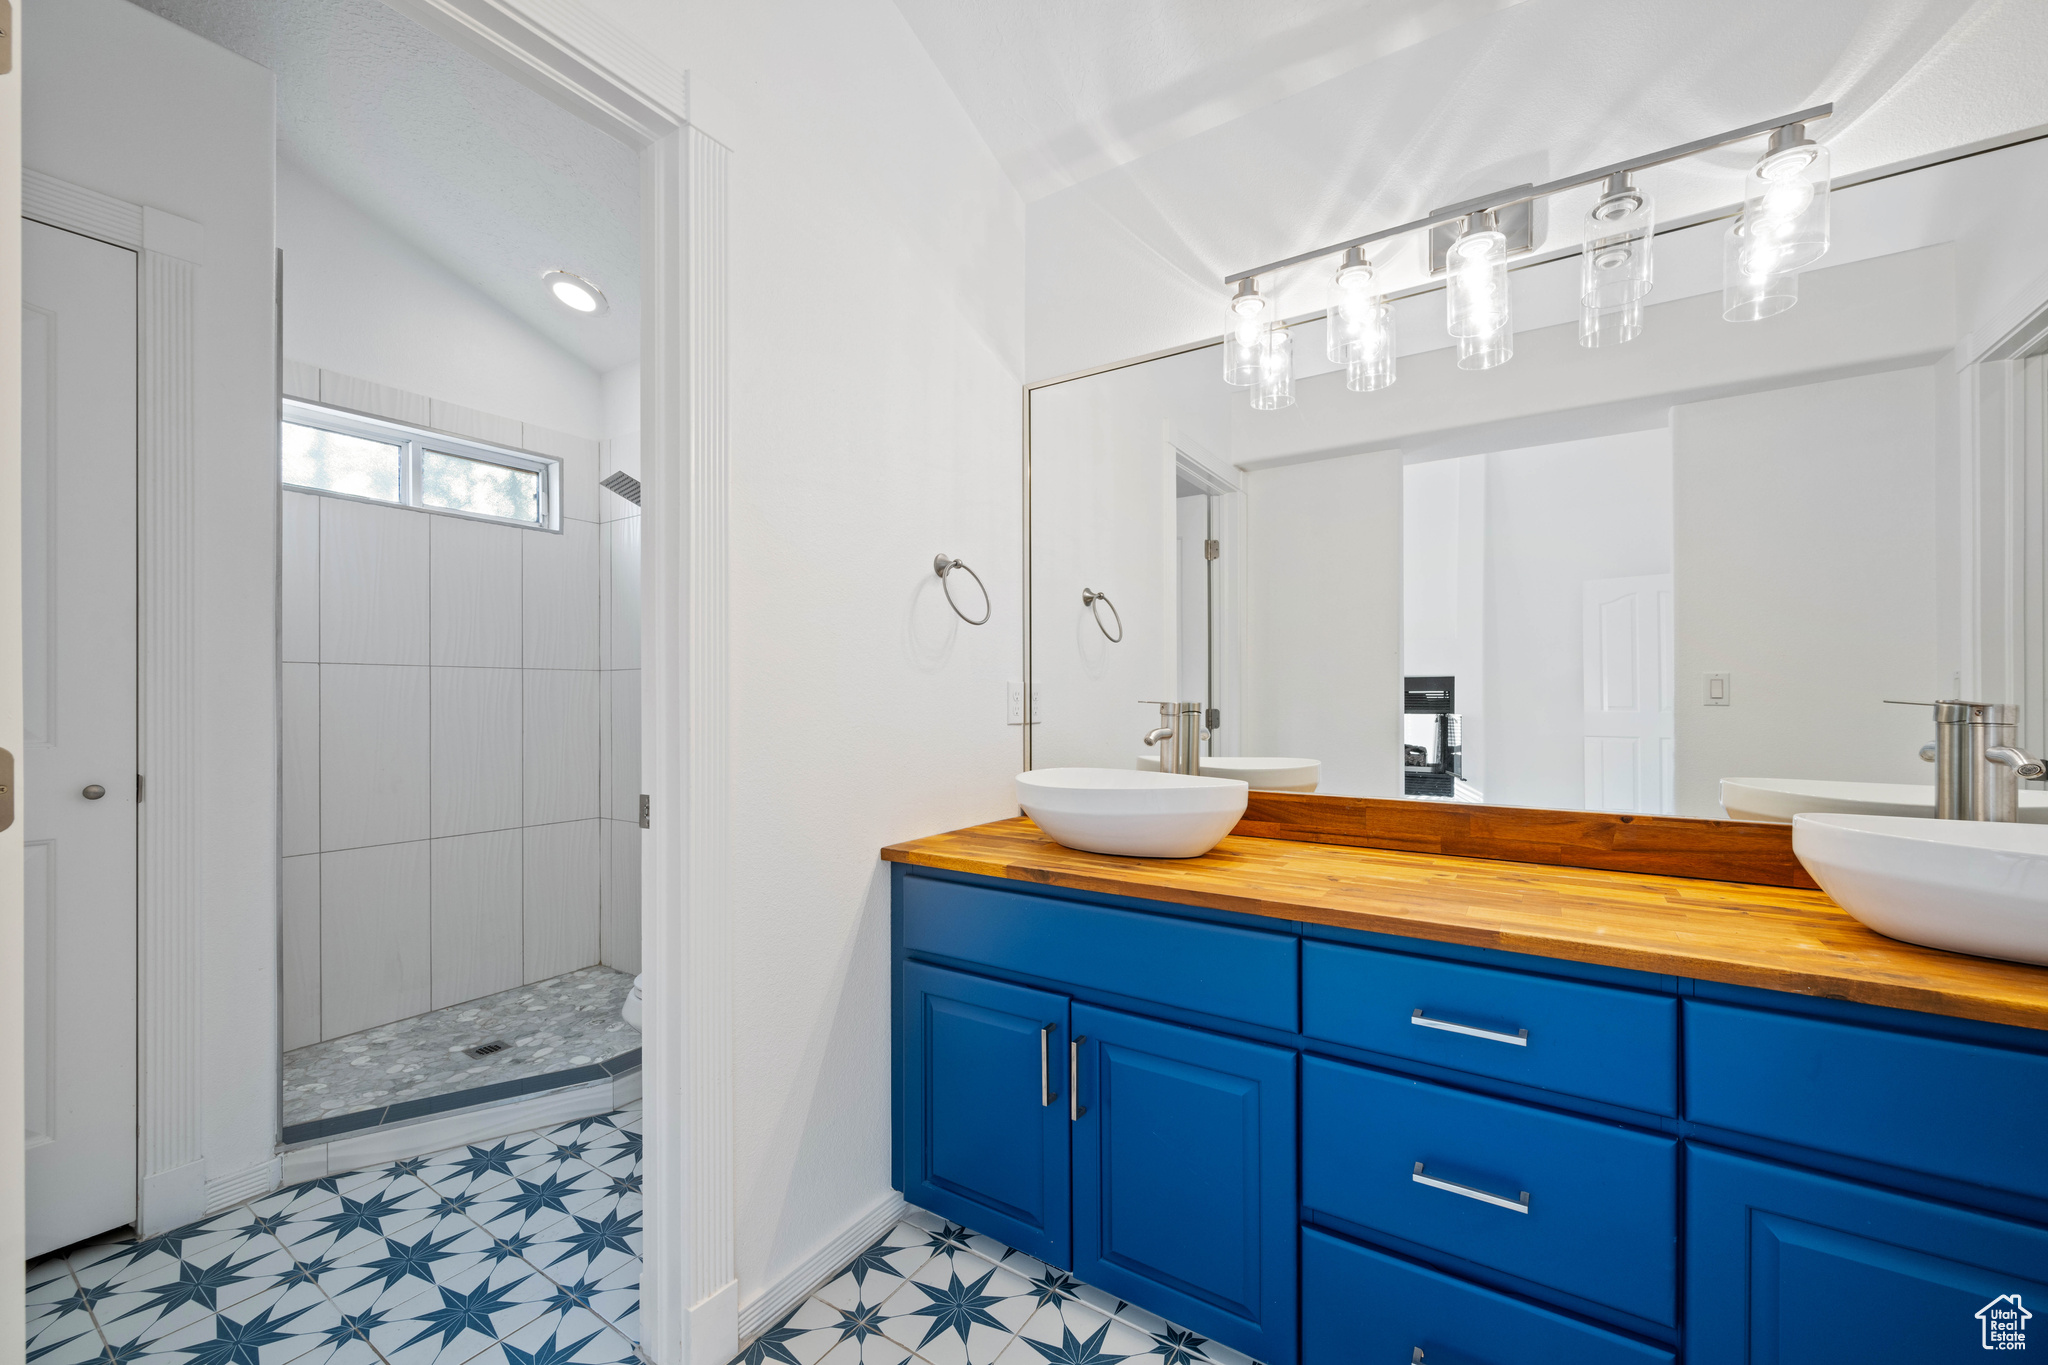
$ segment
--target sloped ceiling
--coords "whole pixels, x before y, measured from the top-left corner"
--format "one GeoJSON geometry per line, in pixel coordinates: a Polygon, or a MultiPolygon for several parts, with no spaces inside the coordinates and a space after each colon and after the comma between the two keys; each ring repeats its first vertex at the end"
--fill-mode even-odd
{"type": "MultiPolygon", "coordinates": [[[[1224,0],[897,0],[898,5],[1028,202],[1032,372],[1041,376],[1214,334],[1223,275],[1404,221],[1477,193],[1577,172],[1831,100],[1838,115],[1813,130],[1832,149],[1837,177],[2048,123],[2048,5],[2036,0],[1277,0],[1255,6],[1224,0]]],[[[1645,174],[1663,220],[1720,208],[1739,198],[1739,171],[1760,152],[1760,141],[1645,174]]],[[[1271,281],[1289,315],[1320,309],[1330,267],[1320,262],[1271,281]]],[[[1377,255],[1390,290],[1426,279],[1416,238],[1377,255]]],[[[1547,246],[1575,245],[1591,193],[1550,204],[1547,246]]]]}
{"type": "Polygon", "coordinates": [[[633,151],[469,54],[461,51],[375,0],[135,0],[143,7],[272,71],[277,77],[280,152],[558,346],[600,372],[635,360],[638,349],[637,159],[633,151]],[[568,269],[597,281],[611,303],[610,312],[596,318],[574,315],[546,296],[539,277],[550,269],[568,269]]]}

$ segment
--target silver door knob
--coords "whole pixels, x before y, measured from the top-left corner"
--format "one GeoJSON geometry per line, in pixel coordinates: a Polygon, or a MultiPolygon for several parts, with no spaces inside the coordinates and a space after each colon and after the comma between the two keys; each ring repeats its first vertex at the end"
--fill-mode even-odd
{"type": "Polygon", "coordinates": [[[83,788],[81,795],[86,799],[96,801],[104,797],[107,790],[100,784],[92,784],[83,788]]]}

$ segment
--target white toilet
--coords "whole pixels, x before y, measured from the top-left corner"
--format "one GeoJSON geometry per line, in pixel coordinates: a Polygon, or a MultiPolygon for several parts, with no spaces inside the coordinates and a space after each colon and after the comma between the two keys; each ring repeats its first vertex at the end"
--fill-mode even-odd
{"type": "Polygon", "coordinates": [[[635,977],[631,988],[622,1005],[621,1013],[625,1022],[636,1031],[642,1028],[643,989],[644,975],[635,977]]]}

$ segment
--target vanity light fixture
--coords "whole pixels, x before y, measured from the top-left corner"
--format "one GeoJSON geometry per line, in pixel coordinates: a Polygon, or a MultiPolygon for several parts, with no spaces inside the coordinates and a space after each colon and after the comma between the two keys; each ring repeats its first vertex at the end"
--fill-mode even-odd
{"type": "Polygon", "coordinates": [[[1507,271],[1507,242],[1492,211],[1483,210],[1468,215],[1447,255],[1446,315],[1448,332],[1458,341],[1458,368],[1469,370],[1489,369],[1511,359],[1513,347],[1512,304],[1507,271]]]}
{"type": "Polygon", "coordinates": [[[596,284],[584,277],[568,271],[557,270],[544,273],[542,282],[557,301],[576,312],[586,315],[599,315],[608,311],[608,300],[596,284]]]}
{"type": "Polygon", "coordinates": [[[1587,218],[1590,235],[1582,248],[1580,345],[1590,347],[1625,343],[1636,338],[1642,327],[1642,301],[1653,284],[1654,211],[1651,199],[1634,185],[1629,172],[1618,172],[1608,178],[1604,191],[1587,218]]]}
{"type": "Polygon", "coordinates": [[[1768,147],[1745,179],[1744,208],[1727,234],[1724,258],[1724,316],[1733,321],[1766,317],[1797,302],[1797,274],[1828,250],[1830,161],[1826,149],[1807,137],[1807,124],[1832,116],[1831,102],[1543,184],[1524,184],[1432,211],[1419,219],[1229,275],[1223,283],[1235,287],[1224,340],[1226,382],[1253,388],[1253,406],[1269,410],[1293,403],[1290,340],[1273,300],[1258,292],[1257,279],[1312,260],[1342,254],[1327,313],[1328,358],[1347,367],[1347,388],[1368,392],[1393,382],[1393,316],[1375,285],[1364,247],[1413,232],[1431,233],[1431,258],[1441,251],[1446,281],[1446,317],[1462,369],[1487,369],[1505,362],[1514,352],[1507,256],[1535,249],[1526,229],[1536,203],[1560,192],[1602,184],[1582,253],[1580,341],[1589,348],[1624,343],[1641,334],[1644,298],[1652,287],[1654,213],[1650,198],[1634,184],[1634,173],[1768,134],[1768,147]]]}
{"type": "Polygon", "coordinates": [[[1271,332],[1277,310],[1273,302],[1258,292],[1256,278],[1246,278],[1240,282],[1228,305],[1224,349],[1224,381],[1233,386],[1255,386],[1260,382],[1267,334],[1271,332]]]}
{"type": "Polygon", "coordinates": [[[1347,388],[1361,393],[1391,386],[1395,378],[1395,339],[1392,307],[1373,288],[1374,271],[1359,247],[1346,251],[1333,283],[1326,319],[1326,358],[1347,368],[1347,388]]]}

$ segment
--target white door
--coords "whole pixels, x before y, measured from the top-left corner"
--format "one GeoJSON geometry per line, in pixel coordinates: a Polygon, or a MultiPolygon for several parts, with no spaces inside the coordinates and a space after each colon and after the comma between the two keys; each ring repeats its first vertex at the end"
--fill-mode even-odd
{"type": "Polygon", "coordinates": [[[1674,669],[1675,651],[1672,616],[1673,575],[1667,574],[1586,581],[1583,592],[1585,809],[1654,814],[1672,812],[1675,721],[1674,669]]]}
{"type": "Polygon", "coordinates": [[[137,918],[136,259],[133,252],[33,222],[23,222],[23,525],[24,722],[27,1253],[33,1256],[133,1222],[137,1205],[137,918]]]}
{"type": "Polygon", "coordinates": [[[1177,635],[1177,688],[1174,700],[1197,700],[1209,705],[1208,613],[1209,609],[1208,562],[1204,552],[1209,533],[1207,496],[1197,494],[1176,498],[1177,635]]]}

